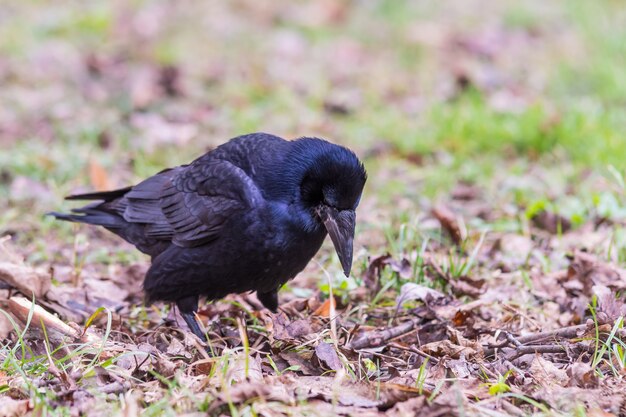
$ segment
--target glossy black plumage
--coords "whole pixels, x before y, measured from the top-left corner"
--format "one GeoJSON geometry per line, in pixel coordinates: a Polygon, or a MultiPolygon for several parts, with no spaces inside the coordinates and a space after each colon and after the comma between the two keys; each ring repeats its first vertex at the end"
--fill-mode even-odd
{"type": "Polygon", "coordinates": [[[176,302],[189,326],[199,337],[203,336],[194,317],[200,295],[216,300],[228,294],[255,291],[262,304],[274,312],[278,305],[277,290],[302,270],[319,249],[326,235],[330,234],[346,275],[351,267],[355,214],[366,178],[365,170],[356,156],[346,148],[315,138],[302,138],[291,142],[269,134],[255,133],[233,139],[189,164],[165,170],[136,185],[119,190],[71,196],[67,199],[103,200],[84,207],[72,210],[73,214],[51,213],[59,219],[99,225],[118,235],[152,257],[152,264],[145,277],[144,286],[148,301],[163,300],[176,302]]]}

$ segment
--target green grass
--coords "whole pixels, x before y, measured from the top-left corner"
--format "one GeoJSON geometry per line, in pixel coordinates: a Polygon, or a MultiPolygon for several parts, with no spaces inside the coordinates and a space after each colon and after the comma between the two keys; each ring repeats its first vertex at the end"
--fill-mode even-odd
{"type": "MultiPolygon", "coordinates": [[[[333,18],[314,7],[304,13],[286,6],[259,10],[253,3],[205,4],[164,8],[160,2],[137,1],[124,10],[116,3],[103,0],[56,5],[14,0],[0,6],[0,51],[2,55],[0,105],[0,237],[8,232],[29,263],[45,266],[56,263],[77,268],[87,264],[104,270],[110,265],[144,262],[143,256],[122,246],[114,246],[87,227],[80,228],[42,216],[46,211],[72,208],[62,196],[95,187],[89,177],[90,160],[102,165],[115,188],[134,183],[167,167],[187,162],[232,136],[262,130],[288,137],[318,135],[353,148],[364,158],[369,174],[357,236],[378,236],[357,243],[353,276],[343,278],[329,244],[318,258],[318,266],[333,277],[333,293],[352,308],[343,319],[360,324],[389,319],[402,284],[412,281],[450,292],[449,285],[423,264],[425,253],[438,253],[437,264],[452,280],[465,275],[489,278],[491,273],[472,252],[493,234],[528,234],[529,220],[540,209],[559,214],[571,221],[575,230],[603,218],[613,223],[610,248],[592,247],[590,251],[621,263],[626,262],[626,195],[623,178],[626,169],[626,10],[619,1],[491,1],[480,7],[468,7],[464,1],[420,2],[389,0],[353,4],[333,18]],[[462,249],[454,249],[448,237],[430,223],[428,211],[436,201],[450,201],[450,193],[461,181],[477,186],[495,216],[465,218],[469,236],[462,249]],[[184,96],[175,98],[159,96],[142,109],[133,108],[132,78],[142,69],[171,65],[182,69],[184,96]],[[363,276],[371,258],[388,252],[398,261],[406,257],[412,264],[411,276],[407,278],[387,267],[380,276],[381,289],[352,306],[352,295],[364,286],[363,276]],[[158,122],[192,124],[199,132],[188,142],[154,141],[155,131],[142,127],[135,116],[157,116],[158,122]],[[104,61],[102,75],[88,75],[82,67],[88,53],[104,61]],[[497,92],[520,98],[523,105],[504,107],[493,104],[497,92]],[[460,40],[496,49],[493,57],[459,45],[460,40]],[[458,87],[455,73],[461,69],[469,74],[470,86],[458,87]],[[346,106],[344,113],[328,111],[328,102],[346,106]],[[89,89],[97,83],[108,92],[102,98],[89,89]],[[496,80],[491,84],[480,81],[485,72],[496,80]],[[496,40],[484,36],[484,31],[494,30],[496,40]],[[16,191],[16,179],[29,179],[16,191]],[[151,19],[159,24],[154,33],[149,26],[151,19]]],[[[70,408],[53,409],[56,398],[32,385],[33,378],[49,379],[46,355],[24,355],[26,345],[21,337],[15,345],[1,347],[2,370],[13,377],[24,376],[23,392],[32,396],[37,411],[44,415],[70,415],[70,408]]],[[[163,399],[142,403],[143,415],[173,415],[191,410],[206,410],[212,398],[188,391],[182,375],[166,378],[153,371],[163,399]]],[[[531,291],[533,268],[549,274],[562,266],[566,247],[550,253],[531,253],[514,271],[531,291]]],[[[76,365],[88,380],[97,365],[115,373],[115,359],[103,360],[83,346],[73,346],[70,354],[53,362],[62,371],[76,365]]],[[[619,322],[605,341],[598,338],[596,365],[617,372],[609,357],[624,365],[625,345],[615,336],[619,322]]],[[[347,370],[364,377],[379,374],[380,365],[367,358],[347,370]]],[[[148,320],[145,307],[135,307],[130,314],[133,331],[140,332],[148,320]]],[[[315,288],[285,288],[297,295],[330,294],[326,278],[315,288]]],[[[102,398],[103,407],[113,413],[133,398],[102,398]]],[[[251,404],[230,404],[221,411],[254,416],[251,404]]],[[[248,330],[263,334],[262,324],[247,311],[248,330]]],[[[227,377],[228,357],[212,370],[227,377]]],[[[519,398],[548,413],[547,407],[523,396],[519,398]]],[[[421,369],[415,385],[421,389],[425,370],[421,369]]],[[[503,387],[505,376],[488,382],[503,387]]]]}

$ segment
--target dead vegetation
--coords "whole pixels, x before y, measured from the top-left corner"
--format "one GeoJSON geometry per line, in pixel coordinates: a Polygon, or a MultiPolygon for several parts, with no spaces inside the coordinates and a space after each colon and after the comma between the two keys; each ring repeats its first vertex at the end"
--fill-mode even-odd
{"type": "MultiPolygon", "coordinates": [[[[95,292],[92,288],[106,288],[104,276],[84,276],[79,284],[68,282],[50,290],[50,274],[37,273],[13,255],[2,270],[5,283],[21,282],[21,287],[10,289],[5,309],[16,320],[5,323],[4,334],[16,327],[7,337],[4,353],[6,386],[2,404],[5,410],[37,411],[41,400],[69,407],[74,414],[108,413],[107,403],[127,414],[156,409],[163,400],[179,413],[202,411],[211,415],[228,414],[287,415],[292,413],[320,415],[486,415],[569,414],[583,410],[590,415],[622,415],[626,406],[622,377],[626,368],[624,352],[624,302],[614,297],[626,288],[626,271],[592,253],[573,249],[564,268],[547,273],[532,265],[526,278],[512,267],[508,273],[501,265],[507,254],[525,258],[525,251],[546,250],[546,242],[585,241],[584,228],[560,235],[546,235],[539,229],[532,229],[529,237],[491,232],[461,243],[464,248],[454,246],[455,238],[425,246],[422,252],[373,257],[361,275],[365,284],[343,297],[321,299],[319,292],[308,299],[289,295],[276,316],[264,311],[253,296],[244,295],[206,306],[199,313],[211,340],[208,354],[195,337],[163,322],[160,311],[148,308],[138,317],[133,315],[133,303],[141,296],[132,279],[114,285],[120,290],[95,292]],[[85,323],[66,322],[68,309],[87,318],[85,323]],[[47,285],[38,280],[18,280],[19,276],[48,278],[47,285]],[[421,283],[412,280],[415,268],[423,272],[421,283]],[[34,296],[37,306],[15,293],[34,296]],[[66,302],[60,302],[55,292],[66,292],[66,302]],[[397,282],[389,288],[389,273],[397,282]]],[[[447,234],[454,223],[433,212],[447,234]]],[[[610,230],[600,225],[597,232],[610,230]]]]}
{"type": "Polygon", "coordinates": [[[580,2],[441,1],[435,8],[418,2],[370,2],[186,2],[183,8],[172,2],[88,2],[64,6],[14,1],[0,7],[0,328],[0,415],[129,416],[175,415],[294,416],[626,416],[624,305],[626,285],[626,194],[623,176],[623,50],[617,40],[626,24],[618,24],[623,13],[612,2],[598,2],[605,12],[580,2]],[[60,207],[64,194],[122,186],[189,159],[233,136],[262,129],[290,137],[313,133],[352,147],[363,157],[371,175],[359,209],[353,276],[345,279],[327,247],[280,295],[282,309],[274,315],[262,310],[254,295],[244,294],[203,306],[198,314],[212,342],[208,349],[186,331],[177,312],[165,304],[144,305],[141,283],[149,261],[105,232],[55,223],[42,214],[60,207]]]}

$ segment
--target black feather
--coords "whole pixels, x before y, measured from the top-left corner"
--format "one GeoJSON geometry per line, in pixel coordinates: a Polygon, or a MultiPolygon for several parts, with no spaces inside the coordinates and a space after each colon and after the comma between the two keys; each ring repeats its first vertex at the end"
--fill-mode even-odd
{"type": "Polygon", "coordinates": [[[66,196],[65,199],[68,200],[99,200],[110,201],[115,199],[120,198],[130,191],[133,187],[127,187],[125,188],[111,191],[107,191],[81,194],[66,196]]]}

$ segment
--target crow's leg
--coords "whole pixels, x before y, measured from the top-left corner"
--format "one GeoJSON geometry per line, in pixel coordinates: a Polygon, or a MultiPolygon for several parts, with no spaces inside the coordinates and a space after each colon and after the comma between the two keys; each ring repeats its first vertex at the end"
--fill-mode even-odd
{"type": "Polygon", "coordinates": [[[257,291],[257,297],[262,304],[273,313],[277,313],[278,303],[278,299],[277,290],[262,293],[257,291]]]}
{"type": "Polygon", "coordinates": [[[198,307],[199,296],[191,296],[184,298],[180,299],[176,302],[180,312],[183,318],[191,331],[203,341],[208,343],[207,337],[202,331],[196,318],[196,314],[198,307]]]}

